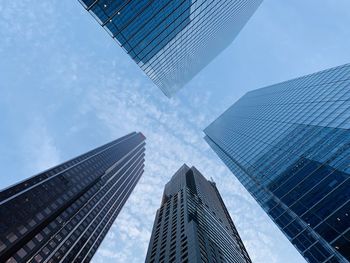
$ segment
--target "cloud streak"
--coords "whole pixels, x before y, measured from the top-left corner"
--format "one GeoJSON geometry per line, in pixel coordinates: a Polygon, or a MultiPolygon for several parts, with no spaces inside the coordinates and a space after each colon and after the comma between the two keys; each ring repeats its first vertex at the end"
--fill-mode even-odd
{"type": "Polygon", "coordinates": [[[34,174],[40,172],[60,163],[60,153],[54,142],[53,138],[51,136],[45,123],[42,119],[38,118],[33,120],[27,129],[26,133],[23,135],[23,139],[20,145],[21,145],[23,156],[25,156],[26,162],[28,164],[27,171],[29,171],[29,174],[34,174]]]}
{"type": "Polygon", "coordinates": [[[117,258],[119,262],[140,262],[144,261],[156,210],[159,208],[162,192],[165,184],[182,163],[196,166],[207,178],[212,177],[217,181],[218,187],[240,232],[250,254],[254,262],[266,262],[266,257],[271,262],[278,262],[278,258],[274,254],[274,236],[269,234],[273,227],[266,225],[267,217],[245,190],[211,151],[202,138],[203,125],[216,114],[209,106],[208,94],[199,94],[193,97],[188,97],[185,102],[178,98],[169,100],[157,95],[155,90],[148,86],[144,86],[138,81],[127,81],[126,77],[114,75],[114,79],[110,76],[100,76],[102,85],[91,89],[88,93],[82,106],[85,113],[94,111],[102,126],[108,127],[111,137],[115,138],[130,131],[135,130],[143,132],[147,138],[145,173],[122,211],[100,249],[94,258],[94,262],[111,262],[117,258]],[[188,101],[194,102],[187,107],[188,101]]]}
{"type": "MultiPolygon", "coordinates": [[[[3,94],[9,94],[0,98],[9,125],[6,140],[14,142],[10,145],[25,167],[21,179],[95,147],[133,131],[141,131],[147,136],[145,173],[94,258],[94,262],[144,262],[156,210],[159,206],[164,185],[182,164],[195,165],[207,178],[213,177],[254,262],[287,262],[297,254],[282,234],[202,139],[202,129],[224,110],[223,100],[232,104],[234,95],[245,91],[235,82],[226,87],[228,79],[220,80],[218,76],[229,75],[241,80],[243,86],[251,87],[247,82],[265,77],[255,73],[260,72],[261,63],[254,59],[265,52],[256,46],[256,37],[264,31],[251,33],[254,39],[246,38],[246,43],[238,49],[242,57],[241,65],[231,72],[233,55],[225,54],[230,64],[220,65],[218,70],[208,67],[205,71],[210,77],[198,77],[174,99],[169,100],[147,79],[130,59],[79,5],[78,1],[65,0],[17,1],[1,1],[0,6],[0,56],[0,83],[3,94]],[[250,72],[244,72],[241,78],[236,74],[245,64],[250,72]],[[243,46],[254,42],[255,53],[243,46]],[[251,56],[247,63],[247,54],[251,56]],[[228,93],[224,98],[220,95],[228,93]]],[[[19,170],[6,162],[5,172],[14,174],[19,170]]],[[[270,47],[271,38],[267,37],[266,45],[270,47]]],[[[270,26],[280,25],[277,21],[270,26]]],[[[301,61],[293,61],[299,65],[301,61]]],[[[280,74],[273,71],[274,76],[280,74]]],[[[276,47],[275,52],[281,51],[276,47]]]]}

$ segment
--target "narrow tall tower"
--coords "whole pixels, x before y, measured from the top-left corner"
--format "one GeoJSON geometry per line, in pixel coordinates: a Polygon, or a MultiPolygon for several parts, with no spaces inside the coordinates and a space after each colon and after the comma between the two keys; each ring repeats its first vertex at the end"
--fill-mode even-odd
{"type": "Polygon", "coordinates": [[[348,64],[249,92],[238,101],[209,126],[205,130],[207,142],[241,182],[305,258],[310,262],[350,262],[350,87],[350,64],[348,64]]]}
{"type": "Polygon", "coordinates": [[[98,22],[118,43],[159,88],[169,97],[173,95],[207,65],[234,40],[263,0],[149,0],[131,0],[127,1],[113,0],[79,0],[86,10],[90,12],[98,22]]]}
{"type": "Polygon", "coordinates": [[[0,192],[0,261],[9,263],[22,262],[88,262],[92,257],[137,183],[143,172],[145,137],[140,133],[132,133],[41,173],[0,192]]]}
{"type": "Polygon", "coordinates": [[[184,164],[175,174],[170,181],[166,184],[160,209],[157,211],[146,259],[146,263],[199,263],[203,262],[212,263],[216,262],[239,263],[250,263],[251,261],[230,216],[214,183],[206,180],[195,167],[190,168],[184,164]]]}

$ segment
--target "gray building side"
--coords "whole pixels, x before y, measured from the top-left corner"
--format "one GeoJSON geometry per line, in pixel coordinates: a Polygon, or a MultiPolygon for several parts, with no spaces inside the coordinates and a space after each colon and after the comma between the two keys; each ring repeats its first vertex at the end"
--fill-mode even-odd
{"type": "Polygon", "coordinates": [[[186,165],[183,165],[166,185],[164,191],[160,209],[157,211],[146,258],[146,263],[181,263],[200,263],[204,262],[209,263],[219,262],[236,263],[251,263],[249,256],[217,189],[215,183],[206,180],[200,172],[194,167],[190,168],[186,165]]]}
{"type": "Polygon", "coordinates": [[[145,144],[145,137],[140,133],[132,133],[68,161],[1,191],[0,196],[0,262],[12,263],[21,262],[89,262],[122,208],[143,173],[145,144]]]}

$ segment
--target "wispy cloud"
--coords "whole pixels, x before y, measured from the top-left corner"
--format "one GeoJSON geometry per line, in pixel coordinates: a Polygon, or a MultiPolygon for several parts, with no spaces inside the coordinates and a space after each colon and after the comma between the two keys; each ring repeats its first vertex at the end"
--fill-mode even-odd
{"type": "MultiPolygon", "coordinates": [[[[6,99],[7,123],[12,126],[7,133],[17,132],[5,139],[9,141],[13,139],[13,145],[22,147],[19,154],[26,167],[23,177],[45,169],[87,149],[93,139],[95,144],[104,143],[133,131],[142,131],[147,137],[145,172],[141,179],[94,258],[94,262],[144,262],[156,210],[159,206],[164,185],[183,163],[196,166],[205,176],[214,178],[248,250],[254,262],[288,262],[288,253],[293,250],[279,231],[245,190],[211,150],[202,139],[202,129],[224,110],[222,100],[231,102],[232,95],[240,87],[221,82],[215,78],[198,78],[190,84],[197,89],[186,88],[179,93],[184,95],[171,100],[164,97],[158,89],[150,83],[137,67],[81,7],[77,1],[65,0],[60,1],[50,0],[37,1],[26,0],[0,1],[0,56],[0,78],[1,92],[11,95],[1,97],[2,107],[6,99]],[[224,93],[228,95],[217,100],[212,99],[224,93]]],[[[249,71],[240,76],[231,71],[232,56],[226,56],[230,64],[220,65],[220,69],[207,71],[211,77],[224,69],[247,85],[247,79],[262,79],[260,55],[267,54],[268,58],[262,60],[264,64],[275,56],[270,56],[271,39],[275,34],[268,35],[265,51],[256,47],[256,39],[263,31],[256,29],[239,49],[242,59],[234,71],[247,67],[249,71]],[[253,48],[244,51],[244,46],[252,43],[257,50],[252,52],[253,48]],[[252,55],[246,64],[247,55],[252,55]]],[[[281,51],[277,46],[273,49],[277,57],[283,57],[285,50],[281,51]]],[[[14,173],[13,164],[8,164],[7,171],[14,173]]],[[[302,52],[300,57],[293,62],[299,66],[302,52]]],[[[281,24],[277,21],[269,27],[281,24]]],[[[271,63],[271,68],[276,68],[275,64],[271,63]]],[[[278,75],[272,69],[272,75],[278,75]]]]}
{"type": "Polygon", "coordinates": [[[185,102],[180,99],[169,100],[157,95],[152,87],[142,86],[140,81],[134,80],[129,82],[126,78],[109,75],[101,78],[100,85],[90,90],[82,106],[85,113],[90,111],[95,113],[102,126],[108,127],[111,137],[115,138],[133,130],[142,131],[147,138],[145,173],[115,223],[113,229],[107,236],[101,248],[94,258],[94,262],[111,261],[117,257],[118,262],[140,262],[144,260],[156,211],[159,207],[164,186],[176,170],[184,163],[196,166],[205,176],[214,178],[241,233],[244,241],[252,257],[255,262],[264,262],[268,256],[270,262],[278,262],[273,253],[274,246],[273,237],[269,233],[271,229],[266,223],[267,217],[245,190],[211,151],[202,138],[203,125],[215,114],[209,106],[208,94],[200,94],[186,98],[185,102]],[[193,102],[188,106],[188,101],[193,102]]]}
{"type": "Polygon", "coordinates": [[[40,172],[60,163],[60,154],[58,149],[55,144],[53,139],[50,134],[44,120],[38,117],[34,121],[33,119],[31,123],[27,128],[20,143],[21,151],[24,157],[27,168],[28,174],[34,174],[40,172]]]}

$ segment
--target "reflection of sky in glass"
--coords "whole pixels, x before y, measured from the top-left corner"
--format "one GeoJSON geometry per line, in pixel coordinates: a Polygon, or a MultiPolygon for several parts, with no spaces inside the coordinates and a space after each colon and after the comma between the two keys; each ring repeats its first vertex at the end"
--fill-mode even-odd
{"type": "Polygon", "coordinates": [[[84,5],[119,43],[141,68],[167,96],[171,96],[190,80],[225,48],[230,44],[263,0],[221,0],[217,1],[211,0],[176,0],[148,1],[144,0],[125,3],[107,0],[100,0],[95,2],[90,0],[80,0],[84,5]]]}
{"type": "Polygon", "coordinates": [[[98,263],[114,262],[127,263],[144,262],[155,213],[158,208],[164,186],[174,172],[185,162],[195,166],[209,177],[213,177],[253,261],[257,263],[301,263],[305,260],[232,175],[202,139],[202,129],[247,91],[308,73],[350,62],[349,16],[350,2],[346,0],[331,1],[305,0],[284,1],[278,0],[264,1],[237,39],[219,56],[171,100],[166,99],[130,58],[97,24],[78,2],[70,0],[52,1],[13,0],[0,2],[0,31],[3,37],[0,43],[0,107],[1,111],[0,142],[1,189],[116,138],[120,137],[133,130],[142,131],[147,136],[145,173],[92,261],[98,263]]]}
{"type": "Polygon", "coordinates": [[[256,199],[309,262],[345,262],[345,258],[350,259],[349,245],[350,241],[350,190],[350,123],[350,66],[349,64],[296,79],[249,92],[209,126],[206,130],[206,140],[242,183],[256,199]]]}

